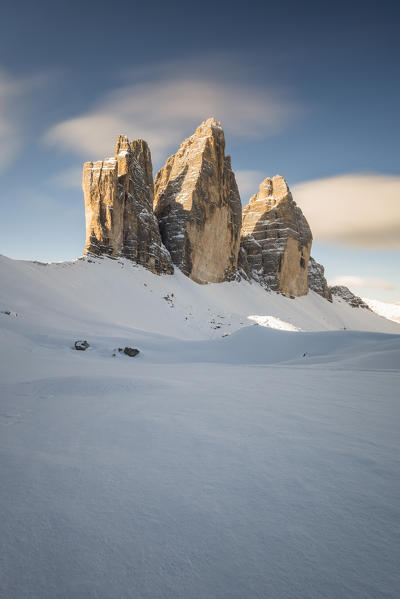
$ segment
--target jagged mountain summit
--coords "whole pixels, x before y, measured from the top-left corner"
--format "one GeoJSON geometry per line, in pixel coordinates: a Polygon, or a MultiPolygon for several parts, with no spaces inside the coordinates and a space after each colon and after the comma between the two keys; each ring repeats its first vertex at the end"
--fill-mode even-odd
{"type": "Polygon", "coordinates": [[[126,257],[156,273],[173,273],[173,268],[170,255],[162,243],[157,220],[153,212],[153,179],[150,149],[145,141],[138,139],[130,142],[126,136],[120,135],[117,140],[114,157],[102,161],[85,163],[83,170],[83,185],[86,219],[86,240],[84,253],[88,254],[126,257]]]}
{"type": "Polygon", "coordinates": [[[258,193],[252,196],[249,203],[243,210],[243,221],[241,235],[241,244],[246,253],[249,273],[251,277],[272,290],[281,292],[289,296],[300,296],[308,293],[308,263],[310,255],[312,236],[308,223],[301,210],[294,201],[285,179],[281,175],[277,175],[272,178],[267,178],[260,184],[258,193]]]}
{"type": "Polygon", "coordinates": [[[242,208],[238,189],[229,156],[225,156],[225,137],[220,123],[211,118],[202,123],[191,137],[184,141],[177,152],[167,160],[166,165],[156,174],[155,187],[154,212],[159,220],[162,239],[171,255],[173,263],[180,268],[182,272],[198,283],[219,282],[230,279],[235,275],[237,267],[242,216],[242,208]]]}
{"type": "MultiPolygon", "coordinates": [[[[312,234],[306,218],[295,202],[284,178],[279,175],[264,180],[243,210],[230,157],[225,155],[225,136],[220,123],[213,118],[209,118],[198,127],[192,136],[182,142],[177,152],[169,158],[153,180],[151,156],[148,144],[140,139],[130,141],[122,134],[117,139],[114,156],[101,161],[84,163],[83,186],[85,204],[86,232],[85,255],[123,257],[143,266],[156,274],[173,274],[175,264],[184,274],[197,283],[219,282],[242,278],[257,281],[267,290],[279,292],[289,297],[307,295],[309,288],[331,302],[332,295],[324,275],[324,268],[310,257],[312,234]]],[[[346,287],[334,292],[354,307],[363,306],[346,287]]]]}

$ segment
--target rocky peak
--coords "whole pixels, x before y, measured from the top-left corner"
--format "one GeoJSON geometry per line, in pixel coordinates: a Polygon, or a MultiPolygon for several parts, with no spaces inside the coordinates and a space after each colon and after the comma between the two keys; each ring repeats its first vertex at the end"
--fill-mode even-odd
{"type": "Polygon", "coordinates": [[[86,236],[85,253],[115,257],[125,257],[158,273],[173,273],[173,263],[193,280],[202,283],[230,280],[238,275],[256,280],[268,289],[280,292],[290,297],[304,295],[310,288],[329,300],[331,296],[322,267],[310,257],[312,235],[306,219],[295,202],[285,179],[280,174],[263,180],[243,211],[230,157],[225,155],[225,136],[220,123],[210,117],[199,125],[192,136],[183,141],[176,153],[169,157],[165,165],[157,174],[153,185],[151,155],[147,143],[140,139],[130,141],[124,134],[117,137],[114,156],[101,161],[85,163],[83,174],[86,220],[86,236]]]}
{"type": "Polygon", "coordinates": [[[258,193],[254,198],[254,202],[264,202],[271,208],[281,201],[285,199],[291,198],[291,193],[285,179],[280,175],[278,174],[271,178],[267,178],[260,183],[258,193]]]}
{"type": "Polygon", "coordinates": [[[119,135],[116,142],[114,154],[116,158],[121,152],[129,152],[131,149],[129,141],[126,135],[119,135]]]}
{"type": "Polygon", "coordinates": [[[370,310],[369,306],[358,296],[354,294],[345,286],[336,285],[338,286],[333,286],[329,288],[331,295],[335,297],[345,301],[347,303],[352,307],[357,308],[362,308],[370,310]]]}
{"type": "Polygon", "coordinates": [[[229,157],[225,156],[225,139],[221,124],[212,118],[203,122],[196,130],[194,134],[183,142],[176,153],[168,159],[165,165],[155,177],[155,187],[154,210],[159,220],[162,238],[165,245],[170,252],[173,262],[188,276],[198,283],[217,282],[229,279],[236,272],[238,258],[241,221],[241,204],[238,190],[229,157]]]}
{"type": "Polygon", "coordinates": [[[195,131],[192,137],[206,137],[211,135],[216,136],[220,136],[221,140],[225,145],[225,141],[223,129],[221,123],[214,118],[215,117],[210,117],[199,125],[195,131]]]}
{"type": "Polygon", "coordinates": [[[260,184],[258,193],[252,196],[249,203],[243,210],[243,220],[241,236],[241,245],[247,256],[247,266],[249,275],[271,290],[279,291],[289,296],[299,296],[308,293],[308,263],[310,255],[312,236],[310,228],[301,210],[294,201],[285,179],[280,174],[271,178],[267,178],[260,184]]]}
{"type": "Polygon", "coordinates": [[[173,268],[170,256],[161,241],[157,220],[152,212],[153,196],[153,188],[151,154],[147,143],[140,139],[130,142],[126,136],[120,135],[117,139],[114,157],[102,161],[85,163],[83,171],[83,187],[85,202],[86,226],[86,235],[85,254],[106,255],[113,257],[123,256],[146,267],[156,273],[173,273],[173,268]]]}

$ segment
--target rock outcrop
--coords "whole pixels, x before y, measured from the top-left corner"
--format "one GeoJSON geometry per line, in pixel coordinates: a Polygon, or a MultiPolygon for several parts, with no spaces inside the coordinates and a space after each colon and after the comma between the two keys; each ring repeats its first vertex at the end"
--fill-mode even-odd
{"type": "Polygon", "coordinates": [[[229,156],[225,156],[225,138],[220,124],[213,119],[208,119],[199,126],[193,135],[182,143],[177,153],[170,157],[155,177],[155,188],[154,211],[159,220],[162,239],[171,255],[173,263],[180,268],[182,272],[198,283],[219,282],[232,278],[236,274],[240,241],[240,232],[242,216],[240,198],[229,156]]]}
{"type": "Polygon", "coordinates": [[[86,227],[86,240],[84,254],[107,255],[111,257],[124,257],[144,266],[157,274],[174,272],[170,255],[162,243],[157,220],[153,213],[153,186],[152,167],[150,151],[146,142],[140,139],[129,142],[126,136],[118,136],[114,157],[102,161],[85,163],[83,170],[83,187],[85,203],[86,227]]]}
{"type": "Polygon", "coordinates": [[[128,357],[133,357],[137,356],[140,352],[138,349],[129,347],[125,347],[123,351],[124,354],[130,356],[128,357]]]}
{"type": "Polygon", "coordinates": [[[248,269],[250,276],[269,289],[280,292],[288,296],[300,296],[308,293],[308,268],[312,239],[311,230],[301,210],[294,201],[285,179],[278,174],[272,178],[266,178],[260,185],[258,193],[251,197],[249,204],[243,209],[243,219],[241,235],[241,246],[246,251],[248,269]]]}
{"type": "Polygon", "coordinates": [[[82,351],[84,351],[90,347],[90,344],[86,341],[88,340],[79,340],[74,343],[75,350],[82,351]]]}
{"type": "Polygon", "coordinates": [[[352,293],[346,286],[342,286],[338,285],[339,286],[333,286],[329,288],[332,296],[336,297],[345,301],[351,306],[355,308],[362,308],[370,310],[369,306],[358,296],[352,293]]]}
{"type": "Polygon", "coordinates": [[[331,291],[330,290],[326,279],[324,275],[325,271],[324,267],[320,264],[315,261],[314,258],[310,257],[308,268],[308,284],[309,288],[317,293],[329,301],[332,301],[331,291]]]}
{"type": "MultiPolygon", "coordinates": [[[[280,292],[290,297],[305,295],[311,289],[331,301],[331,292],[325,279],[323,267],[310,257],[312,234],[306,219],[294,201],[285,179],[279,175],[265,179],[243,212],[238,189],[229,156],[225,156],[225,137],[220,123],[211,118],[202,123],[191,137],[185,140],[157,174],[153,185],[151,156],[147,143],[139,139],[130,142],[125,136],[118,136],[114,157],[102,161],[85,163],[83,171],[83,187],[85,202],[86,228],[85,255],[91,255],[127,258],[158,274],[173,273],[174,263],[186,275],[197,283],[220,282],[237,278],[254,279],[269,290],[280,292]]],[[[352,295],[351,306],[360,299],[352,295]]]]}

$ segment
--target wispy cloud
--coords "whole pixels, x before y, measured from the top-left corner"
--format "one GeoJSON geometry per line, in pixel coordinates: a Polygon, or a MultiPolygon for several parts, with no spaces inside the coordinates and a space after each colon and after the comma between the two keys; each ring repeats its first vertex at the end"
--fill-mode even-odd
{"type": "Polygon", "coordinates": [[[54,175],[48,179],[49,186],[55,185],[61,188],[66,189],[80,189],[82,185],[82,164],[74,167],[69,168],[54,175]]]}
{"type": "Polygon", "coordinates": [[[35,89],[44,84],[46,76],[41,74],[24,77],[18,77],[10,75],[6,70],[0,67],[0,172],[4,170],[9,166],[24,144],[31,97],[35,89]]]}
{"type": "Polygon", "coordinates": [[[338,285],[343,285],[348,287],[352,289],[370,289],[393,290],[396,288],[393,284],[387,281],[376,278],[362,277],[354,275],[345,275],[341,276],[338,276],[328,282],[330,286],[338,285]]]}
{"type": "Polygon", "coordinates": [[[287,98],[283,91],[271,87],[267,89],[262,85],[256,85],[236,76],[231,64],[224,58],[217,69],[206,72],[199,61],[192,63],[188,61],[177,64],[154,65],[129,74],[131,81],[99,98],[95,104],[86,112],[56,124],[44,136],[48,143],[69,150],[86,159],[99,159],[113,152],[114,138],[121,132],[132,138],[145,138],[150,145],[155,162],[165,159],[168,152],[175,151],[176,146],[204,119],[213,116],[222,122],[228,135],[251,138],[261,138],[279,132],[299,113],[299,106],[287,98]],[[221,68],[224,61],[226,68],[221,68]]]}
{"type": "Polygon", "coordinates": [[[5,169],[13,159],[20,147],[21,141],[20,136],[21,132],[20,127],[18,105],[25,90],[27,84],[22,80],[16,79],[9,76],[4,69],[0,69],[0,171],[5,169]]]}
{"type": "Polygon", "coordinates": [[[305,182],[293,187],[294,198],[304,212],[310,224],[314,237],[317,241],[333,243],[341,245],[359,247],[400,248],[400,176],[350,174],[305,182]]]}

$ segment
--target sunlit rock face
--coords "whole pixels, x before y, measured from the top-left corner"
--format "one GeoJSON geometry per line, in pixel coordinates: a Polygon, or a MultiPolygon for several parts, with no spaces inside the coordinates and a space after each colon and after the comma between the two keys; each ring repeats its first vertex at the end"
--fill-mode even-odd
{"type": "Polygon", "coordinates": [[[162,243],[157,220],[153,213],[153,185],[151,155],[147,143],[140,139],[129,142],[126,136],[118,136],[114,157],[102,161],[85,163],[83,170],[83,187],[85,203],[86,233],[85,254],[106,255],[113,257],[126,257],[158,274],[174,272],[170,255],[162,243]]]}
{"type": "Polygon", "coordinates": [[[325,271],[324,267],[320,264],[315,261],[314,258],[310,257],[308,268],[308,284],[310,289],[314,291],[326,299],[332,301],[331,293],[326,279],[324,275],[325,271]]]}
{"type": "Polygon", "coordinates": [[[241,246],[245,250],[247,259],[247,266],[250,276],[269,289],[280,292],[288,296],[300,296],[308,293],[308,266],[312,241],[312,236],[310,228],[301,210],[294,201],[285,179],[278,174],[272,178],[266,178],[260,185],[258,193],[251,197],[249,204],[243,209],[241,240],[241,246]]]}
{"type": "Polygon", "coordinates": [[[355,308],[362,308],[370,310],[369,306],[358,296],[354,294],[345,286],[341,286],[333,286],[329,288],[332,296],[343,300],[351,306],[355,308]]]}
{"type": "Polygon", "coordinates": [[[193,135],[182,143],[177,153],[170,157],[155,178],[154,212],[158,218],[163,242],[171,254],[172,260],[185,274],[198,283],[219,282],[233,278],[237,270],[240,242],[241,214],[241,202],[234,174],[231,168],[230,157],[225,156],[225,138],[221,125],[213,119],[208,119],[199,126],[193,135]]]}

